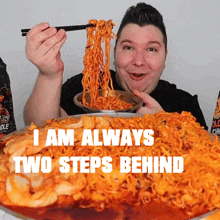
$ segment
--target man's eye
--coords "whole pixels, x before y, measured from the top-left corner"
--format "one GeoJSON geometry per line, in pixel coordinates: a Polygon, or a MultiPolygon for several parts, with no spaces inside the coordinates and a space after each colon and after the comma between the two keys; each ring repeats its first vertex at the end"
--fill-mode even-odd
{"type": "Polygon", "coordinates": [[[124,46],[124,48],[122,49],[127,50],[132,50],[132,47],[130,46],[124,46]]]}
{"type": "Polygon", "coordinates": [[[148,51],[153,52],[157,52],[157,49],[153,48],[148,48],[148,51]]]}

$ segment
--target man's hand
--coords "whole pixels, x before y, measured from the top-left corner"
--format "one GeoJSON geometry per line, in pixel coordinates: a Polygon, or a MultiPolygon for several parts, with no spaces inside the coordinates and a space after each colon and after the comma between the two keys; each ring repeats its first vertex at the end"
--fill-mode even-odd
{"type": "Polygon", "coordinates": [[[64,65],[61,59],[61,55],[60,50],[62,46],[65,42],[67,38],[65,30],[61,30],[57,31],[57,29],[49,26],[49,23],[45,22],[46,23],[41,23],[37,25],[30,30],[27,35],[26,42],[26,55],[28,60],[29,60],[39,68],[41,74],[47,77],[51,78],[55,78],[63,74],[64,70],[64,65]]]}
{"type": "Polygon", "coordinates": [[[154,114],[158,112],[158,111],[162,111],[163,109],[158,102],[149,95],[143,92],[137,91],[138,90],[133,90],[133,93],[142,99],[145,105],[144,107],[140,107],[136,112],[136,113],[141,114],[154,114]]]}

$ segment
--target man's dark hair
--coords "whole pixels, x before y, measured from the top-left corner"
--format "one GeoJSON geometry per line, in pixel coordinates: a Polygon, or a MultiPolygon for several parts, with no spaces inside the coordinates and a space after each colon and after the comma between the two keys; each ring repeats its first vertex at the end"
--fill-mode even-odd
{"type": "MultiPolygon", "coordinates": [[[[161,15],[157,9],[145,3],[139,3],[135,6],[133,6],[129,7],[124,16],[121,23],[117,33],[117,39],[121,38],[120,37],[120,35],[123,29],[126,25],[131,23],[139,25],[141,27],[145,26],[146,25],[153,25],[157,27],[162,32],[163,36],[163,40],[165,45],[165,49],[167,50],[167,40],[166,29],[164,24],[162,15],[161,15]]],[[[115,40],[117,45],[117,41],[119,40],[115,40]]]]}

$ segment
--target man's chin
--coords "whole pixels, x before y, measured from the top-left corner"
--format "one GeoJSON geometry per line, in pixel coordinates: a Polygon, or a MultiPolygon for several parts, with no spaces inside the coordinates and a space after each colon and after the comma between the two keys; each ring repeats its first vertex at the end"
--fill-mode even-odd
{"type": "Polygon", "coordinates": [[[133,90],[138,90],[139,92],[143,92],[147,89],[145,87],[144,89],[139,86],[135,86],[131,87],[127,86],[127,87],[130,93],[131,91],[131,94],[133,90]]]}

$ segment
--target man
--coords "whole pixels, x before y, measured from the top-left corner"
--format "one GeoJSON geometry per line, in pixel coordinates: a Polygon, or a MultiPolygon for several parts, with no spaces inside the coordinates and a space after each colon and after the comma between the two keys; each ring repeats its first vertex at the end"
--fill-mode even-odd
{"type": "MultiPolygon", "coordinates": [[[[189,111],[194,115],[199,123],[207,129],[206,123],[198,102],[197,96],[193,96],[186,92],[176,88],[176,86],[160,79],[162,73],[165,67],[165,62],[167,54],[167,37],[162,15],[153,7],[144,3],[140,3],[135,6],[130,7],[125,14],[118,31],[116,44],[114,52],[116,72],[111,71],[114,89],[117,90],[124,90],[138,94],[143,100],[145,105],[138,110],[137,113],[144,114],[152,114],[162,110],[169,112],[176,112],[189,111]]],[[[58,31],[47,23],[43,23],[36,26],[28,32],[26,50],[28,59],[38,67],[40,72],[34,89],[25,107],[25,118],[27,123],[34,122],[38,122],[57,117],[84,113],[84,111],[73,103],[73,97],[83,90],[81,82],[83,75],[79,74],[71,78],[62,86],[63,79],[64,65],[60,56],[60,50],[66,39],[66,35],[64,30],[58,31]]]]}

